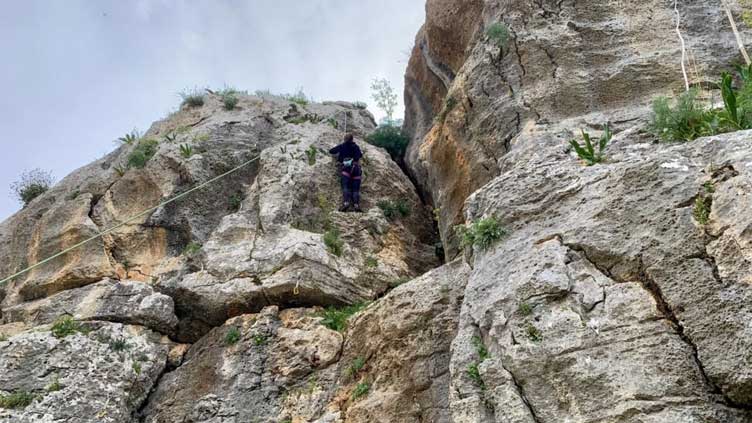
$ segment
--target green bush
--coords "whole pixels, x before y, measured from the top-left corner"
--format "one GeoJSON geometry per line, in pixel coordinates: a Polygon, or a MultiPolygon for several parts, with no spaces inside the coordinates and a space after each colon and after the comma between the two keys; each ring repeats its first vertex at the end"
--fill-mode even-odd
{"type": "Polygon", "coordinates": [[[341,332],[347,328],[348,320],[350,317],[364,309],[367,305],[367,303],[360,303],[343,307],[342,308],[328,307],[321,312],[319,316],[323,318],[321,323],[329,329],[341,332]]]}
{"type": "Polygon", "coordinates": [[[109,342],[110,349],[116,352],[120,352],[130,348],[130,345],[125,341],[126,340],[121,338],[119,339],[113,340],[109,342]]]}
{"type": "Polygon", "coordinates": [[[408,217],[411,213],[411,209],[410,205],[408,201],[404,199],[399,199],[394,201],[388,200],[382,200],[377,203],[378,207],[383,211],[385,217],[390,220],[394,220],[398,217],[408,217]]]}
{"type": "Polygon", "coordinates": [[[198,253],[201,249],[203,245],[199,243],[194,241],[192,241],[187,244],[182,253],[183,255],[190,256],[188,257],[193,256],[198,253]]]}
{"type": "Polygon", "coordinates": [[[341,256],[343,252],[344,242],[340,238],[339,232],[333,228],[325,232],[323,236],[323,240],[326,247],[329,252],[336,256],[341,256]]]}
{"type": "Polygon", "coordinates": [[[301,87],[297,89],[297,92],[290,94],[285,94],[281,95],[282,98],[291,102],[304,106],[308,105],[310,99],[306,95],[301,87]]]}
{"type": "Polygon", "coordinates": [[[697,222],[701,224],[701,225],[705,225],[709,222],[709,218],[712,205],[712,198],[708,196],[699,195],[695,200],[693,212],[693,215],[697,222]]]}
{"type": "Polygon", "coordinates": [[[28,392],[24,391],[17,391],[19,392],[12,393],[8,395],[0,395],[0,408],[9,409],[22,409],[28,406],[34,401],[35,397],[34,395],[28,392]]]}
{"type": "Polygon", "coordinates": [[[225,344],[229,346],[232,345],[236,344],[241,339],[241,335],[239,330],[235,327],[231,327],[227,332],[224,339],[225,344]]]}
{"type": "Polygon", "coordinates": [[[360,382],[355,388],[352,394],[352,400],[356,400],[361,397],[367,395],[370,389],[370,384],[366,382],[360,382]]]}
{"type": "Polygon", "coordinates": [[[534,342],[538,342],[542,341],[543,337],[542,332],[537,328],[531,324],[530,324],[526,327],[525,331],[529,339],[534,342]]]}
{"type": "Polygon", "coordinates": [[[366,138],[367,142],[375,146],[383,148],[387,150],[393,160],[400,161],[404,157],[409,141],[409,137],[403,133],[401,127],[389,125],[380,126],[366,138]]]}
{"type": "Polygon", "coordinates": [[[205,101],[205,95],[203,90],[197,88],[190,90],[186,90],[180,93],[182,100],[181,106],[196,107],[200,107],[204,105],[205,101]]]}
{"type": "Polygon", "coordinates": [[[528,303],[521,303],[518,308],[518,312],[523,316],[528,316],[532,314],[533,310],[532,306],[528,303]]]}
{"type": "Polygon", "coordinates": [[[268,339],[266,335],[262,334],[257,334],[253,336],[253,338],[254,344],[257,346],[261,346],[266,344],[267,340],[268,339]]]}
{"type": "Polygon", "coordinates": [[[378,259],[373,256],[367,256],[365,259],[365,267],[370,268],[374,268],[378,267],[378,259]]]}
{"type": "Polygon", "coordinates": [[[472,222],[469,226],[461,225],[454,228],[461,240],[461,247],[475,246],[483,250],[488,248],[503,237],[506,232],[494,216],[472,222]]]}
{"type": "Polygon", "coordinates": [[[238,212],[241,208],[244,197],[241,193],[235,193],[230,196],[229,203],[229,210],[232,212],[238,212]]]}
{"type": "Polygon", "coordinates": [[[138,131],[134,129],[131,133],[126,134],[122,137],[119,137],[118,140],[119,142],[127,145],[131,145],[135,143],[140,137],[138,131]]]}
{"type": "Polygon", "coordinates": [[[475,336],[470,340],[475,348],[479,358],[479,361],[482,362],[486,360],[489,356],[487,348],[484,344],[482,340],[479,336],[475,336]]]}
{"type": "Polygon", "coordinates": [[[44,171],[39,168],[23,172],[20,177],[20,180],[11,184],[11,191],[16,199],[26,207],[30,202],[50,189],[54,181],[50,172],[44,171]]]}
{"type": "Polygon", "coordinates": [[[480,374],[478,366],[478,363],[473,363],[468,366],[466,373],[474,383],[483,389],[485,389],[485,386],[480,374]]]}
{"type": "Polygon", "coordinates": [[[669,104],[669,100],[664,97],[657,98],[653,104],[653,115],[650,129],[664,141],[689,141],[699,137],[714,134],[719,123],[697,101],[697,91],[693,89],[680,95],[677,99],[673,107],[669,104]]]}
{"type": "Polygon", "coordinates": [[[312,166],[316,164],[316,160],[317,150],[312,144],[305,152],[308,159],[308,163],[311,167],[312,166]]]}
{"type": "Polygon", "coordinates": [[[580,159],[584,161],[589,166],[599,163],[603,161],[603,152],[610,141],[612,136],[609,126],[607,124],[605,127],[604,133],[601,137],[598,143],[598,151],[596,152],[589,134],[582,129],[582,136],[584,140],[584,147],[582,146],[574,139],[570,140],[570,144],[573,148],[580,159]]]}
{"type": "Polygon", "coordinates": [[[238,94],[242,93],[241,92],[231,87],[225,87],[224,89],[219,91],[218,93],[222,101],[224,109],[229,111],[235,109],[239,101],[238,94]]]}
{"type": "Polygon", "coordinates": [[[362,370],[365,364],[365,359],[362,357],[356,357],[351,364],[346,370],[346,376],[348,379],[353,377],[362,370]]]}
{"type": "Polygon", "coordinates": [[[136,375],[140,375],[142,370],[141,364],[139,362],[135,361],[132,364],[132,368],[134,371],[136,375]]]}
{"type": "Polygon", "coordinates": [[[129,167],[140,169],[145,167],[147,162],[157,153],[158,141],[153,139],[142,139],[137,144],[134,150],[129,154],[127,163],[129,167]]]}
{"type": "Polygon", "coordinates": [[[510,37],[510,32],[507,26],[503,23],[495,23],[487,27],[486,34],[490,41],[492,42],[503,50],[506,50],[510,37]]]}
{"type": "Polygon", "coordinates": [[[81,333],[85,334],[89,332],[87,328],[84,327],[70,316],[63,316],[56,321],[52,326],[51,331],[54,337],[61,339],[76,333],[81,333]]]}

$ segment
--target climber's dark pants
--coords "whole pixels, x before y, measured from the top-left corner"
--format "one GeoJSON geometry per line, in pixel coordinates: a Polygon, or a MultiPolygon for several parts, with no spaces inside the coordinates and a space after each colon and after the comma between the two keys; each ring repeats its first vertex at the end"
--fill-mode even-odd
{"type": "Polygon", "coordinates": [[[345,175],[341,175],[341,184],[343,195],[343,204],[360,204],[360,196],[361,178],[352,178],[345,175]]]}

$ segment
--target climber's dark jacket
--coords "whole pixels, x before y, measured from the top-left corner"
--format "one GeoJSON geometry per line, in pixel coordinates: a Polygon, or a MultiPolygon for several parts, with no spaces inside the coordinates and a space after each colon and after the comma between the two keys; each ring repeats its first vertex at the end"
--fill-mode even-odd
{"type": "Polygon", "coordinates": [[[343,163],[347,159],[352,159],[357,163],[362,157],[362,153],[358,145],[353,141],[349,142],[345,142],[329,150],[329,154],[337,154],[337,159],[339,163],[343,163]]]}

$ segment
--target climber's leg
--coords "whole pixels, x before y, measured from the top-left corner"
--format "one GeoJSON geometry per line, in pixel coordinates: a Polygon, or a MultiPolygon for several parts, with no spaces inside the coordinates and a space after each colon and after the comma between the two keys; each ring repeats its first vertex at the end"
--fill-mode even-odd
{"type": "Polygon", "coordinates": [[[354,206],[354,211],[359,212],[361,211],[360,206],[360,195],[361,181],[360,177],[356,177],[351,180],[350,183],[351,198],[354,206]]]}
{"type": "Polygon", "coordinates": [[[340,177],[343,196],[343,203],[339,211],[347,211],[352,203],[352,193],[350,187],[350,178],[345,175],[341,175],[340,177]]]}

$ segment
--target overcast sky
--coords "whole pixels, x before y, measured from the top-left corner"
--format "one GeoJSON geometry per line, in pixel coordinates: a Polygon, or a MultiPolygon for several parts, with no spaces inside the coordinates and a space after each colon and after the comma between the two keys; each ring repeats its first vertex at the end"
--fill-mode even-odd
{"type": "Polygon", "coordinates": [[[220,88],[226,84],[245,90],[269,89],[273,92],[293,92],[299,87],[316,100],[360,100],[372,104],[368,85],[373,78],[386,77],[401,97],[404,72],[415,34],[424,20],[424,0],[196,0],[192,1],[142,0],[15,0],[3,1],[0,16],[0,77],[4,93],[0,98],[0,221],[21,208],[10,195],[9,185],[26,169],[40,168],[52,171],[56,180],[114,149],[113,140],[134,128],[144,129],[176,108],[180,101],[178,93],[188,87],[206,86],[220,88]]]}

